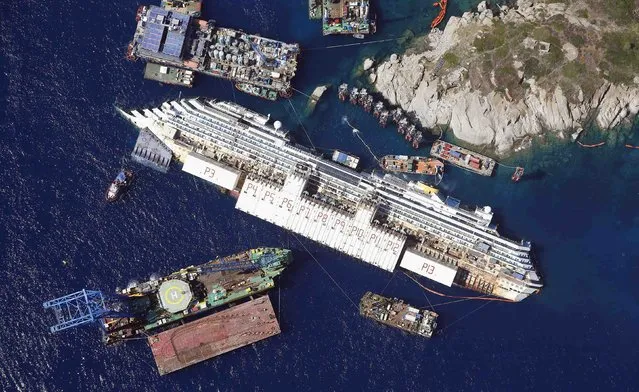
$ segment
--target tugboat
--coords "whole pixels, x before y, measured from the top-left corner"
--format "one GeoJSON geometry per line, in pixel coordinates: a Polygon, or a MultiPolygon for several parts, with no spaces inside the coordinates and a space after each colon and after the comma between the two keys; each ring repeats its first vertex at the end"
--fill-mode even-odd
{"type": "Polygon", "coordinates": [[[374,104],[373,113],[373,114],[375,118],[379,118],[382,111],[384,110],[384,106],[383,102],[379,101],[374,104]]]}
{"type": "Polygon", "coordinates": [[[405,133],[408,126],[409,125],[408,120],[406,117],[402,117],[398,122],[398,133],[403,134],[405,133]]]}
{"type": "Polygon", "coordinates": [[[338,92],[338,97],[342,102],[346,100],[348,98],[349,94],[348,90],[348,86],[346,83],[342,83],[339,87],[338,92]]]}
{"type": "Polygon", "coordinates": [[[402,109],[398,108],[396,108],[396,109],[392,111],[392,118],[393,122],[397,124],[401,119],[403,115],[403,113],[402,109]]]}
{"type": "Polygon", "coordinates": [[[370,113],[373,105],[374,100],[372,96],[367,94],[364,99],[364,104],[363,102],[364,110],[369,113],[370,113]]]}
{"type": "Polygon", "coordinates": [[[352,89],[350,95],[350,103],[354,105],[355,105],[358,103],[359,93],[358,89],[355,87],[353,88],[352,89]]]}
{"type": "Polygon", "coordinates": [[[418,149],[420,144],[423,139],[423,135],[421,131],[417,131],[413,139],[412,144],[413,148],[418,149]]]}
{"type": "Polygon", "coordinates": [[[367,90],[364,88],[360,90],[358,96],[358,104],[363,107],[365,103],[366,99],[368,95],[367,90]]]}
{"type": "Polygon", "coordinates": [[[385,110],[383,110],[380,114],[379,118],[379,122],[380,126],[385,127],[386,127],[389,115],[389,111],[385,110]]]}
{"type": "Polygon", "coordinates": [[[513,182],[519,182],[524,173],[524,168],[522,167],[516,167],[515,171],[511,178],[513,182]]]}
{"type": "Polygon", "coordinates": [[[111,184],[107,190],[106,195],[106,202],[112,202],[117,201],[121,196],[128,188],[131,184],[134,176],[132,171],[122,169],[111,184]]]}
{"type": "Polygon", "coordinates": [[[415,134],[416,130],[416,126],[413,124],[411,124],[406,131],[405,138],[406,140],[411,141],[415,134]]]}

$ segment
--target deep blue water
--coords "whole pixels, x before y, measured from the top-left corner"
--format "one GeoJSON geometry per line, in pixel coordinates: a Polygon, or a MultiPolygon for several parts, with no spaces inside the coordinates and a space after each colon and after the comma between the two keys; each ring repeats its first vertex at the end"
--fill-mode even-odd
{"type": "MultiPolygon", "coordinates": [[[[557,142],[537,143],[534,149],[517,159],[525,164],[528,176],[517,185],[510,183],[511,169],[498,169],[494,178],[484,178],[450,168],[441,189],[473,204],[492,204],[503,233],[533,240],[536,259],[547,283],[542,293],[519,304],[464,302],[439,306],[442,333],[428,342],[362,319],[353,304],[367,289],[398,296],[419,307],[429,304],[423,292],[401,272],[392,275],[304,240],[304,244],[319,262],[314,261],[295,238],[278,228],[232,209],[235,201],[175,167],[166,175],[135,166],[139,176],[136,185],[122,202],[106,206],[102,193],[135,142],[137,131],[114,113],[114,103],[127,107],[148,106],[177,96],[179,89],[142,80],[143,64],[125,62],[124,51],[132,33],[137,1],[25,1],[0,3],[1,96],[0,215],[1,271],[0,386],[7,391],[89,391],[296,390],[328,391],[359,390],[389,391],[636,390],[636,364],[639,359],[639,213],[639,152],[622,148],[626,140],[639,145],[639,137],[631,130],[612,137],[591,131],[586,138],[610,140],[604,148],[588,150],[557,142]],[[258,245],[291,247],[297,257],[271,296],[280,316],[283,334],[160,379],[147,346],[142,342],[106,349],[100,344],[98,329],[89,327],[50,336],[48,329],[53,317],[42,310],[41,302],[85,287],[109,291],[128,282],[258,245]]],[[[344,37],[322,38],[319,23],[306,20],[306,0],[206,0],[205,15],[221,24],[300,44],[305,49],[295,87],[308,93],[318,84],[354,81],[354,71],[363,56],[382,56],[400,49],[394,42],[326,50],[325,46],[359,41],[344,37]]],[[[359,154],[368,168],[374,161],[340,118],[346,114],[377,154],[410,152],[409,147],[392,131],[379,129],[373,119],[356,109],[338,102],[333,88],[303,122],[317,148],[339,148],[359,154]]],[[[436,12],[428,1],[377,0],[380,30],[376,40],[425,31],[436,12]]],[[[303,143],[308,143],[287,100],[270,103],[232,91],[230,82],[200,76],[195,88],[182,90],[183,96],[201,95],[236,101],[283,121],[303,143]]],[[[303,114],[306,98],[297,93],[291,102],[303,114]]],[[[459,14],[470,5],[452,1],[450,13],[459,14]]],[[[433,305],[447,300],[430,295],[433,305]]],[[[446,289],[447,294],[467,293],[458,289],[446,289]]]]}

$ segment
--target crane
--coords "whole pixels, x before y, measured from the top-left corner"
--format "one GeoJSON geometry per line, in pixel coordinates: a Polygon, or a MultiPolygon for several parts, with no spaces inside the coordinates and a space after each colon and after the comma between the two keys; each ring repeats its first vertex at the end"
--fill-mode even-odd
{"type": "Polygon", "coordinates": [[[108,307],[102,292],[98,291],[84,289],[55,299],[43,303],[44,308],[53,310],[57,320],[57,324],[50,327],[50,331],[53,333],[85,324],[91,323],[96,320],[101,318],[113,312],[108,307]]]}

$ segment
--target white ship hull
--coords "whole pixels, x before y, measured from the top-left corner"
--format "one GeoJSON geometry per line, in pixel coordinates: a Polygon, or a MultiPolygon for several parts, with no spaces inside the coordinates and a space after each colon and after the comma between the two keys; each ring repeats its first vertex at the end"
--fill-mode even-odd
{"type": "Polygon", "coordinates": [[[543,286],[529,257],[530,243],[518,242],[502,237],[491,224],[492,212],[489,207],[468,210],[461,208],[454,199],[443,201],[438,195],[425,193],[419,185],[393,176],[360,173],[316,155],[305,148],[291,143],[284,132],[269,123],[269,118],[232,103],[191,99],[166,103],[159,108],[121,113],[139,128],[147,128],[165,143],[179,161],[197,160],[185,166],[190,173],[239,194],[236,208],[388,271],[392,271],[411,252],[423,256],[423,264],[417,273],[434,280],[428,259],[457,271],[446,275],[446,285],[454,284],[515,301],[520,301],[543,286]]]}

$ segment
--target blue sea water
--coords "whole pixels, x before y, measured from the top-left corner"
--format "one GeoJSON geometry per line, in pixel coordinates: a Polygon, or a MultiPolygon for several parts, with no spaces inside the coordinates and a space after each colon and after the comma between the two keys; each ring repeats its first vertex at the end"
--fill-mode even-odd
{"type": "MultiPolygon", "coordinates": [[[[142,79],[143,64],[124,61],[124,52],[134,29],[137,1],[22,0],[0,3],[1,96],[0,169],[0,314],[0,385],[3,391],[41,391],[246,391],[478,391],[549,390],[628,391],[637,389],[636,363],[639,359],[639,213],[639,152],[622,148],[625,142],[639,144],[635,130],[611,134],[590,130],[585,139],[609,141],[603,148],[588,150],[556,140],[538,141],[533,150],[505,163],[524,163],[528,175],[517,185],[510,183],[511,169],[499,168],[492,179],[450,168],[440,188],[472,204],[492,205],[503,233],[533,241],[536,260],[547,284],[542,293],[517,304],[466,301],[438,306],[449,300],[426,294],[400,272],[390,274],[305,240],[301,244],[285,231],[233,209],[235,201],[175,167],[166,175],[135,166],[139,179],[122,203],[106,205],[103,192],[135,142],[137,131],[114,113],[114,104],[126,107],[151,106],[181,94],[233,100],[279,119],[305,144],[309,144],[288,101],[267,102],[233,91],[230,82],[201,76],[192,90],[167,87],[142,79]],[[97,329],[89,327],[52,335],[47,331],[53,317],[42,310],[41,302],[85,287],[109,292],[130,282],[258,245],[292,247],[296,258],[271,295],[281,323],[282,334],[171,375],[158,377],[150,351],[142,341],[112,348],[102,347],[97,329]],[[440,314],[441,334],[427,341],[361,319],[354,304],[367,289],[396,296],[422,308],[433,302],[440,314]]],[[[356,82],[357,67],[364,56],[381,57],[403,48],[394,42],[322,50],[329,45],[361,42],[348,37],[322,37],[319,23],[306,20],[306,0],[205,0],[205,16],[223,25],[299,43],[304,49],[294,87],[309,94],[316,85],[330,83],[333,87],[309,117],[303,114],[307,98],[298,93],[291,101],[315,145],[321,149],[339,148],[361,155],[365,167],[372,168],[374,160],[341,119],[346,115],[377,155],[412,151],[391,129],[381,130],[370,116],[335,99],[335,86],[341,81],[356,82]]],[[[374,40],[422,34],[436,13],[430,2],[411,0],[374,0],[381,27],[374,40]]],[[[450,2],[450,13],[459,15],[477,1],[450,2]]],[[[430,286],[450,294],[468,294],[462,290],[430,286]]]]}

